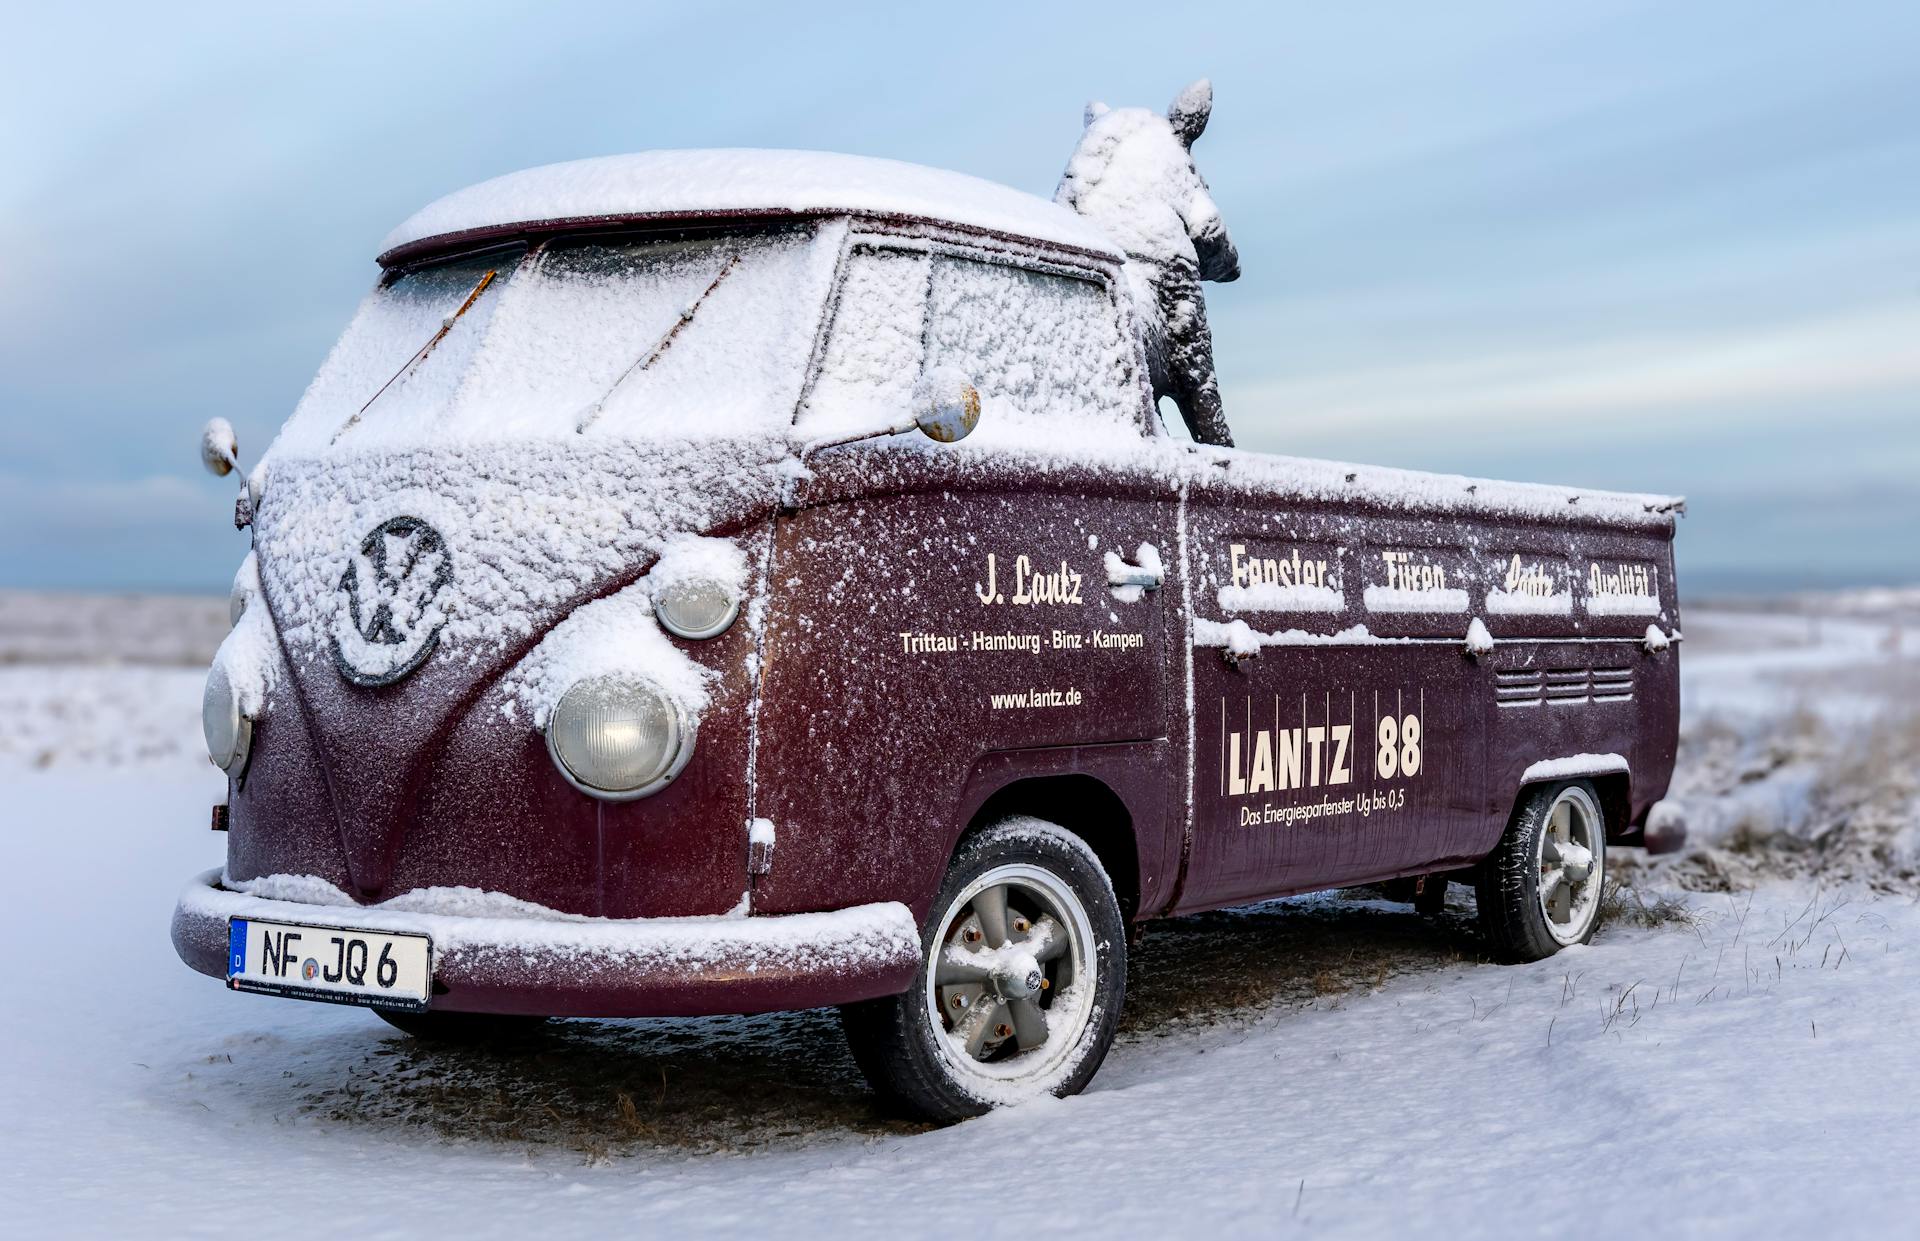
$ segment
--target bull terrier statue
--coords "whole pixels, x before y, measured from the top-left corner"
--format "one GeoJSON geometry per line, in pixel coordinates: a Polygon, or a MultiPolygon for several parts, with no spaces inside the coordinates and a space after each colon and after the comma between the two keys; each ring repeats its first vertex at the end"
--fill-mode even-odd
{"type": "Polygon", "coordinates": [[[1239,277],[1239,256],[1206,183],[1195,167],[1190,148],[1208,124],[1212,103],[1211,83],[1203,78],[1179,92],[1164,118],[1145,108],[1110,108],[1096,101],[1086,107],[1083,132],[1056,190],[1055,200],[1094,222],[1124,251],[1139,306],[1154,397],[1171,396],[1196,442],[1232,446],[1217,383],[1201,281],[1229,282],[1239,277]]]}

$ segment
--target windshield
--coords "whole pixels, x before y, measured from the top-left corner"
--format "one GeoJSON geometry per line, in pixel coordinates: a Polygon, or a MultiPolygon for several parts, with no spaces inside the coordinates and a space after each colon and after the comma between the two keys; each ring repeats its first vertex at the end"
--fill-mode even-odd
{"type": "Polygon", "coordinates": [[[813,229],[788,229],[701,235],[596,236],[459,256],[391,276],[369,295],[305,396],[282,437],[282,450],[317,452],[336,442],[352,448],[515,438],[709,436],[779,430],[791,419],[816,332],[836,247],[820,244],[813,229]]]}

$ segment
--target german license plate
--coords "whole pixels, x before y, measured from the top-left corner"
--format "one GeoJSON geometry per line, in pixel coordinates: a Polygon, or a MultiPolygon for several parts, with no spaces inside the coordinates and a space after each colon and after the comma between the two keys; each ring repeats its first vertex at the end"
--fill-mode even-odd
{"type": "Polygon", "coordinates": [[[427,1008],[431,987],[431,941],[428,936],[231,918],[229,924],[228,984],[235,989],[343,1003],[421,1010],[427,1008]]]}

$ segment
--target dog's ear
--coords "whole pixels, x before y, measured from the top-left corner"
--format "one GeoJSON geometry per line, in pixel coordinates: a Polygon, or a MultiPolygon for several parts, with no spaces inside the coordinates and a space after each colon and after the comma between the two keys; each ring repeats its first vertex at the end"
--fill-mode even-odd
{"type": "Polygon", "coordinates": [[[1097,100],[1090,100],[1085,107],[1083,115],[1083,126],[1090,127],[1095,120],[1109,112],[1110,108],[1104,103],[1097,100]]]}
{"type": "Polygon", "coordinates": [[[1204,131],[1207,125],[1212,105],[1212,88],[1209,79],[1202,78],[1184,88],[1175,98],[1169,108],[1167,118],[1171,127],[1184,146],[1190,147],[1204,131]]]}

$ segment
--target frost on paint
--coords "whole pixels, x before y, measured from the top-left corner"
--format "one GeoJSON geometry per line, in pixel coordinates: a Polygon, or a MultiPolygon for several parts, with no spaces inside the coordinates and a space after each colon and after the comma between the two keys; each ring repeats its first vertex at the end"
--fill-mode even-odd
{"type": "Polygon", "coordinates": [[[384,240],[385,252],[473,230],[565,220],[700,216],[738,212],[776,212],[798,215],[856,215],[953,221],[973,228],[1039,240],[1105,256],[1117,253],[1101,230],[1062,207],[1012,188],[960,173],[891,160],[826,152],[791,150],[717,149],[651,151],[586,159],[516,171],[451,193],[418,211],[384,240]]]}
{"type": "MultiPolygon", "coordinates": [[[[776,825],[770,818],[756,817],[750,820],[748,830],[748,872],[750,876],[765,875],[771,871],[776,841],[776,825]]],[[[745,901],[746,910],[751,909],[751,897],[750,892],[745,901]]]]}
{"type": "Polygon", "coordinates": [[[228,610],[229,626],[237,625],[245,610],[259,603],[261,591],[257,554],[250,550],[243,559],[235,574],[230,590],[228,610]]]}
{"type": "MultiPolygon", "coordinates": [[[[745,438],[733,442],[723,461],[703,440],[605,442],[588,435],[584,445],[537,440],[505,445],[474,444],[381,453],[331,453],[309,459],[277,458],[256,531],[263,582],[291,659],[323,658],[349,604],[340,586],[366,533],[397,516],[414,517],[430,525],[454,553],[451,575],[435,600],[442,623],[438,649],[460,659],[533,637],[595,591],[685,543],[688,531],[711,529],[777,495],[785,440],[745,438]]],[[[649,602],[642,596],[633,605],[653,627],[649,602]]],[[[717,567],[703,555],[687,562],[705,571],[717,567]]]]}
{"type": "Polygon", "coordinates": [[[1522,784],[1628,772],[1629,764],[1622,755],[1615,753],[1584,753],[1536,762],[1528,766],[1522,774],[1522,784]]]}
{"type": "Polygon", "coordinates": [[[683,534],[667,539],[659,559],[647,575],[652,596],[657,600],[664,591],[676,586],[705,582],[716,585],[737,599],[744,597],[748,570],[747,555],[736,540],[683,534]]]}
{"type": "Polygon", "coordinates": [[[1239,276],[1238,255],[1210,192],[1194,164],[1190,148],[1207,126],[1212,104],[1211,84],[1203,78],[1179,93],[1164,118],[1144,108],[1110,109],[1099,103],[1088,104],[1084,132],[1065,169],[1054,198],[1096,223],[1127,254],[1130,282],[1146,294],[1139,307],[1154,395],[1172,397],[1196,442],[1227,446],[1233,443],[1221,406],[1201,281],[1232,281],[1239,276]]]}
{"type": "Polygon", "coordinates": [[[1344,609],[1344,599],[1341,590],[1330,586],[1304,585],[1282,585],[1265,581],[1243,585],[1225,585],[1217,590],[1217,602],[1222,609],[1229,612],[1269,612],[1336,613],[1344,609]]]}
{"type": "Polygon", "coordinates": [[[1544,594],[1511,591],[1495,588],[1487,593],[1487,611],[1497,615],[1572,615],[1572,594],[1566,591],[1544,594]]]}
{"type": "MultiPolygon", "coordinates": [[[[222,670],[233,692],[236,706],[241,715],[257,719],[266,708],[270,694],[277,684],[282,667],[282,651],[267,608],[249,605],[240,611],[232,629],[221,643],[213,661],[214,668],[222,670]]],[[[256,558],[250,552],[236,578],[235,590],[249,602],[259,595],[259,580],[256,558]]]]}
{"type": "Polygon", "coordinates": [[[1256,630],[1240,618],[1224,623],[1197,617],[1193,623],[1193,642],[1198,647],[1222,647],[1233,657],[1255,656],[1263,646],[1330,646],[1400,644],[1410,643],[1413,639],[1373,635],[1363,623],[1352,626],[1330,635],[1312,633],[1298,629],[1267,632],[1256,630]]]}
{"type": "Polygon", "coordinates": [[[1371,611],[1386,613],[1437,614],[1465,613],[1468,607],[1467,591],[1458,588],[1416,589],[1370,585],[1363,591],[1365,605],[1371,611]]]}
{"type": "Polygon", "coordinates": [[[707,683],[714,673],[688,656],[667,637],[654,615],[651,584],[643,581],[605,598],[589,603],[566,616],[507,677],[502,687],[528,713],[535,728],[543,727],[557,701],[576,683],[594,677],[634,678],[647,682],[673,700],[686,718],[696,718],[709,702],[707,683]]]}
{"type": "Polygon", "coordinates": [[[1588,596],[1585,602],[1586,611],[1593,616],[1624,616],[1661,615],[1663,610],[1658,596],[1650,594],[1636,595],[1593,594],[1588,596]]]}
{"type": "Polygon", "coordinates": [[[591,968],[597,963],[689,969],[722,962],[749,974],[762,966],[791,968],[797,959],[817,968],[846,968],[918,955],[919,936],[913,917],[903,904],[877,903],[826,912],[744,919],[723,914],[622,920],[563,912],[504,894],[464,886],[416,889],[375,905],[359,905],[347,892],[316,876],[274,875],[252,880],[231,879],[214,870],[195,878],[182,893],[175,917],[185,916],[195,925],[217,926],[223,939],[229,917],[275,920],[321,919],[334,925],[431,936],[435,952],[472,961],[495,957],[520,958],[548,971],[591,968]]]}
{"type": "Polygon", "coordinates": [[[1577,491],[1557,485],[1514,482],[1228,449],[1202,448],[1191,454],[1192,472],[1244,495],[1371,505],[1393,513],[1475,516],[1588,526],[1599,524],[1670,530],[1683,501],[1676,497],[1622,492],[1577,491]]]}

